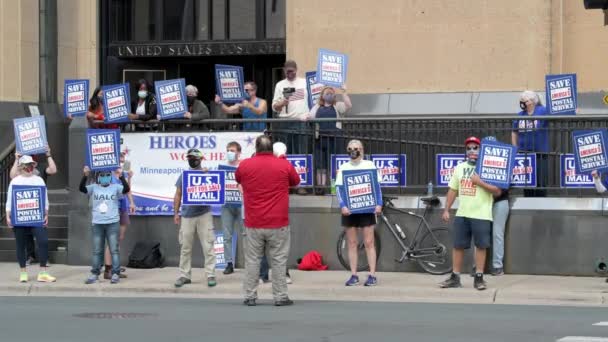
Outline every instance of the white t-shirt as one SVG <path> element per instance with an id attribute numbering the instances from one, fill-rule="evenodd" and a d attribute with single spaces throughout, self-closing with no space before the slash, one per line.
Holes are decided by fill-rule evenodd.
<path id="1" fill-rule="evenodd" d="M 343 185 L 343 181 L 342 172 L 349 170 L 377 170 L 376 166 L 372 161 L 366 160 L 362 160 L 357 164 L 353 164 L 352 162 L 348 162 L 341 165 L 336 175 L 335 186 L 339 186 Z M 380 170 L 378 170 L 378 178 L 380 181 L 381 177 Z"/>
<path id="2" fill-rule="evenodd" d="M 7 199 L 5 209 L 7 212 L 11 212 L 12 198 L 11 194 L 12 192 L 12 185 L 25 185 L 42 186 L 46 185 L 42 178 L 36 175 L 28 176 L 19 175 L 13 179 L 9 184 L 7 192 Z M 48 193 L 46 193 L 45 202 L 45 208 L 48 212 L 49 207 Z"/>
<path id="3" fill-rule="evenodd" d="M 144 115 L 146 114 L 145 107 L 145 101 L 143 102 L 137 106 L 136 113 L 134 114 L 140 115 Z"/>
<path id="4" fill-rule="evenodd" d="M 282 80 L 276 84 L 273 100 L 273 106 L 284 99 L 283 92 L 283 88 L 296 88 L 296 92 L 289 97 L 289 102 L 279 113 L 279 118 L 287 118 L 300 119 L 309 113 L 308 100 L 308 96 L 305 78 L 297 78 L 292 82 L 286 79 Z"/>

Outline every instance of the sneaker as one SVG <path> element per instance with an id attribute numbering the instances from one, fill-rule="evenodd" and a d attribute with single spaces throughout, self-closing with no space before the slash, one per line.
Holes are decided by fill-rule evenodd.
<path id="1" fill-rule="evenodd" d="M 85 281 L 85 284 L 92 284 L 97 282 L 99 278 L 99 276 L 95 274 L 90 274 Z"/>
<path id="2" fill-rule="evenodd" d="M 377 278 L 375 276 L 369 275 L 366 282 L 365 282 L 364 286 L 376 286 L 377 284 Z"/>
<path id="3" fill-rule="evenodd" d="M 491 275 L 494 276 L 499 276 L 504 275 L 504 270 L 501 266 L 500 268 L 493 268 L 491 272 Z"/>
<path id="4" fill-rule="evenodd" d="M 176 288 L 180 288 L 184 285 L 186 284 L 190 284 L 191 282 L 191 280 L 187 278 L 183 277 L 179 277 L 181 278 L 178 278 L 174 284 L 174 285 Z"/>
<path id="5" fill-rule="evenodd" d="M 26 272 L 20 272 L 19 282 L 21 283 L 25 283 L 28 282 L 28 273 Z"/>
<path id="6" fill-rule="evenodd" d="M 234 273 L 233 263 L 228 263 L 224 271 L 223 270 L 223 274 L 228 275 Z"/>
<path id="7" fill-rule="evenodd" d="M 256 299 L 245 299 L 243 303 L 244 305 L 249 306 L 254 306 L 258 305 L 256 303 Z"/>
<path id="8" fill-rule="evenodd" d="M 294 302 L 288 298 L 283 299 L 278 301 L 275 301 L 274 304 L 276 306 L 290 306 L 294 304 Z"/>
<path id="9" fill-rule="evenodd" d="M 28 257 L 26 261 L 26 266 L 31 266 L 31 264 L 36 260 L 31 257 Z"/>
<path id="10" fill-rule="evenodd" d="M 207 281 L 208 287 L 215 287 L 217 284 L 216 278 L 213 276 L 209 277 L 208 276 Z"/>
<path id="11" fill-rule="evenodd" d="M 120 282 L 120 275 L 118 274 L 113 274 L 111 278 L 111 284 L 116 284 Z"/>
<path id="12" fill-rule="evenodd" d="M 286 277 L 286 283 L 288 284 L 292 284 L 293 282 L 293 281 L 289 274 L 287 274 Z"/>
<path id="13" fill-rule="evenodd" d="M 460 281 L 460 276 L 454 273 L 452 273 L 448 279 L 439 284 L 440 288 L 458 288 L 462 287 L 462 285 Z"/>
<path id="14" fill-rule="evenodd" d="M 474 279 L 474 288 L 481 291 L 481 290 L 485 290 L 487 287 L 486 283 L 483 279 L 483 274 L 479 273 L 481 274 L 476 274 L 475 278 Z"/>
<path id="15" fill-rule="evenodd" d="M 477 266 L 473 265 L 471 270 L 470 277 L 475 277 L 476 273 L 477 273 L 476 271 L 476 267 Z"/>
<path id="16" fill-rule="evenodd" d="M 103 275 L 103 279 L 108 280 L 110 280 L 112 277 L 111 271 L 109 270 L 105 271 L 104 271 Z"/>
<path id="17" fill-rule="evenodd" d="M 359 284 L 359 277 L 356 275 L 351 275 L 351 276 L 347 282 L 346 281 L 345 286 L 355 286 Z"/>
<path id="18" fill-rule="evenodd" d="M 45 271 L 41 271 L 43 272 L 39 272 L 37 279 L 38 282 L 55 282 L 56 280 L 56 278 L 52 276 L 47 272 Z"/>

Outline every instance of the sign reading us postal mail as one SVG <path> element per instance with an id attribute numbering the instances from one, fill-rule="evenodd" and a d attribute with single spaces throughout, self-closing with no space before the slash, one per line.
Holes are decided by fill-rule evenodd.
<path id="1" fill-rule="evenodd" d="M 324 85 L 335 87 L 342 87 L 346 79 L 348 60 L 348 56 L 345 54 L 324 49 L 319 49 L 318 56 L 317 70 L 316 74 L 317 78 L 316 81 Z"/>
<path id="2" fill-rule="evenodd" d="M 481 143 L 481 147 L 478 159 L 475 166 L 475 171 L 485 183 L 491 184 L 503 189 L 509 189 L 512 179 L 512 174 L 515 158 L 517 151 L 517 147 L 495 141 L 483 139 Z"/>
<path id="3" fill-rule="evenodd" d="M 127 83 L 123 84 L 104 86 L 102 87 L 104 100 L 103 103 L 104 107 L 105 121 L 107 123 L 115 123 L 128 122 L 129 120 L 128 116 L 131 110 L 129 88 Z"/>
<path id="4" fill-rule="evenodd" d="M 312 71 L 310 72 L 306 72 L 306 78 L 308 97 L 308 104 L 310 109 L 317 103 L 324 85 L 320 83 L 317 83 L 316 71 Z"/>
<path id="5" fill-rule="evenodd" d="M 86 115 L 88 107 L 89 80 L 82 79 L 72 80 L 66 80 L 64 82 L 64 114 L 67 118 L 68 115 L 73 117 Z"/>
<path id="6" fill-rule="evenodd" d="M 511 187 L 537 187 L 536 164 L 536 154 L 523 154 L 519 153 L 515 158 L 515 163 L 513 167 L 512 176 Z"/>
<path id="7" fill-rule="evenodd" d="M 244 85 L 243 68 L 238 66 L 223 65 L 217 64 L 215 67 L 216 89 L 217 93 L 223 102 L 230 103 L 242 102 L 245 98 L 244 93 Z"/>
<path id="8" fill-rule="evenodd" d="M 300 186 L 313 186 L 313 168 L 312 163 L 313 163 L 311 154 L 302 154 L 300 155 L 288 155 L 286 158 L 293 166 L 300 177 Z"/>
<path id="9" fill-rule="evenodd" d="M 351 213 L 372 213 L 375 211 L 375 207 L 381 202 L 381 193 L 380 186 L 377 179 L 377 170 L 369 169 L 371 170 L 349 170 L 343 171 L 343 186 L 340 187 L 344 201 Z"/>
<path id="10" fill-rule="evenodd" d="M 596 170 L 608 169 L 608 153 L 606 149 L 606 142 L 607 137 L 606 130 L 596 130 L 594 131 L 584 130 L 582 131 L 575 131 L 572 133 L 575 159 L 576 163 L 576 169 L 577 173 L 587 173 Z"/>
<path id="11" fill-rule="evenodd" d="M 225 171 L 209 171 L 205 172 L 196 170 L 183 171 L 182 182 L 182 205 L 207 205 L 224 204 L 225 200 L 224 193 L 225 175 Z"/>
<path id="12" fill-rule="evenodd" d="M 576 171 L 575 160 L 574 154 L 561 154 L 560 157 L 560 186 L 563 188 L 593 188 L 594 184 L 592 176 L 589 174 L 581 174 Z"/>
<path id="13" fill-rule="evenodd" d="M 336 179 L 337 173 L 342 164 L 349 163 L 350 159 L 349 155 L 345 154 L 332 154 L 331 157 L 330 165 L 331 169 L 331 179 L 335 181 Z"/>
<path id="14" fill-rule="evenodd" d="M 218 169 L 225 172 L 224 194 L 225 198 L 224 204 L 242 204 L 242 195 L 238 188 L 238 184 L 235 178 L 235 174 L 237 167 L 222 164 L 218 165 Z"/>
<path id="15" fill-rule="evenodd" d="M 546 75 L 546 101 L 550 114 L 568 114 L 575 115 L 577 107 L 577 79 L 576 74 L 562 74 L 560 75 Z"/>
<path id="16" fill-rule="evenodd" d="M 120 151 L 119 147 L 120 143 L 120 132 L 118 129 L 114 130 L 88 129 L 86 142 L 87 144 L 86 155 L 87 164 L 91 170 L 95 171 L 110 170 L 114 170 L 120 167 L 120 161 L 119 157 Z"/>
<path id="17" fill-rule="evenodd" d="M 406 186 L 406 155 L 404 154 L 399 155 L 395 154 L 376 154 L 371 156 L 371 160 L 375 165 L 379 172 L 381 178 L 379 180 L 380 186 L 392 187 L 399 186 Z"/>
<path id="18" fill-rule="evenodd" d="M 40 227 L 44 226 L 46 206 L 46 186 L 14 185 L 12 186 L 11 201 L 11 224 L 15 227 Z"/>
<path id="19" fill-rule="evenodd" d="M 16 150 L 19 154 L 26 155 L 32 155 L 46 153 L 46 146 L 48 145 L 47 141 L 44 116 L 36 116 L 38 117 L 33 117 L 14 119 L 13 122 L 16 146 Z"/>
<path id="20" fill-rule="evenodd" d="M 460 163 L 464 162 L 464 154 L 436 154 L 436 183 L 438 187 L 446 187 L 448 186 L 455 168 Z"/>
<path id="21" fill-rule="evenodd" d="M 155 88 L 157 96 L 157 105 L 158 113 L 162 119 L 183 118 L 184 114 L 188 111 L 187 101 L 185 89 L 185 79 L 178 79 L 162 81 L 155 81 Z"/>

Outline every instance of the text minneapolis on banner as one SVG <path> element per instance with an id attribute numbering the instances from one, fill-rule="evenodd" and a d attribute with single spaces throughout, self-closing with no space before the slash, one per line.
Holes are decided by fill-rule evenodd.
<path id="1" fill-rule="evenodd" d="M 550 114 L 560 114 L 564 115 L 569 114 L 573 115 L 576 114 L 577 104 L 577 79 L 576 74 L 563 74 L 559 75 L 546 75 L 545 79 L 546 83 L 546 102 Z"/>
<path id="2" fill-rule="evenodd" d="M 510 145 L 494 141 L 484 139 L 481 144 L 481 148 L 478 159 L 476 163 L 475 171 L 485 183 L 491 184 L 503 189 L 509 189 L 512 179 L 512 173 L 517 151 L 517 147 Z"/>
<path id="3" fill-rule="evenodd" d="M 157 96 L 157 107 L 161 120 L 180 118 L 183 118 L 188 109 L 187 100 L 185 90 L 185 79 L 173 79 L 175 80 L 157 81 L 155 83 L 155 88 Z"/>
<path id="4" fill-rule="evenodd" d="M 130 96 L 128 83 L 121 84 L 105 86 L 102 86 L 104 102 L 103 100 L 105 119 L 105 123 L 120 123 L 129 121 L 128 115 L 129 115 L 131 111 Z"/>
<path id="5" fill-rule="evenodd" d="M 235 176 L 235 172 L 238 167 L 227 165 L 219 165 L 218 170 L 226 172 L 225 173 L 224 193 L 225 199 L 224 203 L 227 204 L 238 205 L 242 204 L 242 195 L 239 189 L 238 183 L 236 181 Z"/>
<path id="6" fill-rule="evenodd" d="M 292 165 L 300 177 L 300 186 L 304 187 L 307 186 L 313 186 L 313 164 L 312 155 L 308 154 L 303 154 L 299 155 L 288 155 L 287 159 Z"/>
<path id="7" fill-rule="evenodd" d="M 601 170 L 608 169 L 608 153 L 606 146 L 608 135 L 606 134 L 606 130 L 597 130 L 593 131 L 585 130 L 580 131 L 574 131 L 572 134 L 577 173 L 588 173 L 594 170 Z"/>
<path id="8" fill-rule="evenodd" d="M 594 184 L 593 179 L 590 173 L 585 174 L 581 174 L 576 171 L 576 165 L 574 154 L 561 154 L 560 157 L 560 186 L 563 188 L 593 188 Z"/>
<path id="9" fill-rule="evenodd" d="M 317 82 L 327 86 L 338 87 L 342 87 L 346 81 L 346 77 L 348 62 L 348 57 L 346 54 L 319 48 L 317 66 Z"/>
<path id="10" fill-rule="evenodd" d="M 120 130 L 111 130 L 87 129 L 86 151 L 87 155 L 86 156 L 87 164 L 92 171 L 100 171 L 115 170 L 120 167 Z"/>
<path id="11" fill-rule="evenodd" d="M 367 170 L 348 170 L 342 171 L 342 175 L 343 185 L 339 187 L 340 196 L 350 212 L 354 214 L 359 213 L 373 213 L 376 206 L 381 205 L 382 201 L 382 196 L 380 186 L 377 177 L 377 170 L 371 169 Z"/>
<path id="12" fill-rule="evenodd" d="M 46 186 L 16 185 L 11 185 L 11 224 L 15 227 L 44 227 L 46 211 Z"/>
<path id="13" fill-rule="evenodd" d="M 16 149 L 17 153 L 24 155 L 33 155 L 46 153 L 48 143 L 47 140 L 44 116 L 36 116 L 38 117 L 33 117 L 14 119 L 13 121 Z"/>
<path id="14" fill-rule="evenodd" d="M 222 65 L 218 64 L 215 67 L 216 89 L 217 93 L 220 97 L 221 101 L 228 103 L 242 102 L 245 98 L 244 93 L 244 83 L 243 68 L 239 66 Z"/>
<path id="15" fill-rule="evenodd" d="M 88 112 L 89 80 L 81 79 L 75 80 L 65 80 L 64 85 L 64 114 L 66 117 L 70 116 L 74 117 L 83 116 Z"/>
<path id="16" fill-rule="evenodd" d="M 306 78 L 308 97 L 308 101 L 309 109 L 316 105 L 321 94 L 322 88 L 323 90 L 324 85 L 320 83 L 317 83 L 316 71 L 312 71 L 310 72 L 306 72 Z"/>
<path id="17" fill-rule="evenodd" d="M 224 204 L 225 200 L 224 193 L 225 175 L 224 171 L 208 171 L 206 172 L 193 170 L 183 171 L 182 182 L 182 205 L 219 205 Z"/>

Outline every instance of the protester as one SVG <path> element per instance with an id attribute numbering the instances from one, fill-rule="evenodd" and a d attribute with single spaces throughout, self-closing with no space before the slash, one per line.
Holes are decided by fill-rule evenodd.
<path id="1" fill-rule="evenodd" d="M 129 119 L 134 120 L 147 121 L 153 119 L 157 119 L 157 107 L 155 94 L 152 92 L 153 88 L 151 84 L 145 79 L 140 79 L 136 85 L 137 93 L 137 101 L 132 102 L 131 114 L 128 115 Z"/>
<path id="2" fill-rule="evenodd" d="M 606 192 L 606 191 L 608 187 L 608 179 L 604 176 L 606 175 L 600 174 L 597 170 L 593 170 L 591 174 L 592 175 L 596 191 L 601 194 L 602 193 Z"/>
<path id="3" fill-rule="evenodd" d="M 195 205 L 181 205 L 182 193 L 182 175 L 180 175 L 175 185 L 176 189 L 174 197 L 174 223 L 179 226 L 178 240 L 181 247 L 180 254 L 179 268 L 180 276 L 174 284 L 176 288 L 181 288 L 183 285 L 191 283 L 191 271 L 192 247 L 195 234 L 197 234 L 201 244 L 205 262 L 205 270 L 207 278 L 207 286 L 212 287 L 217 285 L 215 273 L 216 259 L 214 249 L 215 233 L 214 235 L 212 216 L 209 206 Z M 201 167 L 202 154 L 200 150 L 192 148 L 187 151 L 187 159 L 190 170 L 197 170 L 206 171 L 209 169 Z M 181 218 L 180 215 L 180 206 L 181 208 Z"/>
<path id="4" fill-rule="evenodd" d="M 193 85 L 189 85 L 185 88 L 187 96 L 188 112 L 185 113 L 184 118 L 189 119 L 192 121 L 199 121 L 205 119 L 209 119 L 210 115 L 209 110 L 205 104 L 197 98 L 198 94 L 198 89 Z"/>
<path id="5" fill-rule="evenodd" d="M 98 281 L 104 259 L 105 242 L 108 242 L 112 260 L 112 269 L 111 284 L 119 283 L 120 279 L 120 257 L 118 244 L 120 215 L 119 214 L 120 198 L 131 190 L 121 170 L 120 180 L 121 184 L 116 184 L 112 183 L 112 172 L 108 171 L 102 171 L 98 172 L 94 183 L 87 185 L 87 181 L 91 171 L 88 166 L 84 166 L 83 171 L 83 176 L 80 183 L 79 190 L 83 193 L 89 196 L 91 209 L 92 221 L 92 241 L 93 247 L 91 272 L 85 281 L 85 284 L 92 284 Z"/>
<path id="6" fill-rule="evenodd" d="M 104 100 L 103 95 L 103 91 L 101 87 L 97 87 L 93 92 L 89 102 L 88 112 L 87 112 L 86 116 L 89 128 L 104 129 L 116 129 L 119 127 L 118 124 L 107 124 L 103 122 L 105 118 L 103 102 Z"/>
<path id="7" fill-rule="evenodd" d="M 224 254 L 227 265 L 223 273 L 227 275 L 234 273 L 234 265 L 232 245 L 232 239 L 234 234 L 242 233 L 243 229 L 242 222 L 243 221 L 241 204 L 224 204 L 222 207 L 221 216 L 223 232 Z M 227 165 L 232 167 L 236 167 L 240 164 L 241 146 L 238 142 L 234 141 L 228 143 L 226 147 Z"/>
<path id="8" fill-rule="evenodd" d="M 459 200 L 459 204 L 453 224 L 454 238 L 453 261 L 453 272 L 448 279 L 440 284 L 440 288 L 448 288 L 461 287 L 460 274 L 465 249 L 470 248 L 471 238 L 475 240 L 475 257 L 476 273 L 474 279 L 474 287 L 478 290 L 485 290 L 487 286 L 483 278 L 483 269 L 485 264 L 487 248 L 491 246 L 492 214 L 493 196 L 501 196 L 501 190 L 497 187 L 486 183 L 474 172 L 480 148 L 480 140 L 472 136 L 465 140 L 466 154 L 466 162 L 459 164 L 455 169 L 449 184 L 445 208 L 442 217 L 446 224 L 450 218 L 450 210 L 457 196 Z"/>
<path id="9" fill-rule="evenodd" d="M 270 261 L 272 269 L 272 283 L 274 302 L 275 306 L 293 305 L 293 301 L 288 298 L 287 285 L 285 277 L 290 245 L 289 210 L 289 187 L 299 185 L 300 177 L 288 160 L 274 157 L 272 142 L 268 136 L 262 135 L 256 139 L 256 153 L 254 157 L 242 161 L 235 174 L 237 182 L 242 186 L 244 199 L 245 213 L 245 225 L 247 233 L 245 253 L 246 271 L 246 276 L 244 280 L 245 298 L 244 304 L 250 306 L 256 306 L 257 290 L 259 279 L 260 260 L 265 250 Z"/>
<path id="10" fill-rule="evenodd" d="M 504 237 L 507 219 L 508 219 L 510 209 L 509 202 L 509 189 L 500 189 L 500 195 L 494 195 L 494 201 L 492 209 L 493 222 L 492 223 L 492 234 L 493 238 L 492 243 L 492 249 L 493 253 L 491 274 L 494 276 L 499 276 L 504 274 L 504 269 L 503 265 L 504 259 Z"/>
<path id="11" fill-rule="evenodd" d="M 316 124 L 316 130 L 314 146 L 314 156 L 316 171 L 316 185 L 323 187 L 318 194 L 324 194 L 325 187 L 327 186 L 328 172 L 330 165 L 330 159 L 332 154 L 337 154 L 336 146 L 341 146 L 342 139 L 338 137 L 338 133 L 342 128 L 342 122 L 321 122 Z M 321 92 L 317 103 L 310 111 L 311 118 L 317 118 L 332 119 L 341 118 L 352 106 L 351 101 L 346 92 L 345 84 L 342 88 L 342 97 L 343 101 L 337 101 L 335 88 L 329 87 L 324 87 Z"/>
<path id="12" fill-rule="evenodd" d="M 57 173 L 57 168 L 51 153 L 50 147 L 47 144 L 45 156 L 46 154 L 47 166 L 42 163 L 38 163 L 37 159 L 41 159 L 39 155 L 31 156 L 35 163 L 36 161 L 37 166 L 34 170 L 34 175 L 40 176 L 45 183 L 46 184 L 48 177 Z M 31 230 L 25 232 L 26 264 L 27 266 L 36 261 L 36 251 L 34 241 L 34 237 Z M 18 165 L 18 162 L 22 155 L 18 153 L 15 153 L 15 161 L 9 173 L 10 178 L 12 179 L 19 175 L 21 170 Z M 47 267 L 51 265 L 47 260 Z"/>
<path id="13" fill-rule="evenodd" d="M 536 161 L 537 171 L 538 187 L 543 188 L 547 186 L 549 173 L 548 166 L 549 138 L 548 129 L 548 121 L 541 118 L 548 115 L 547 110 L 542 104 L 539 95 L 533 91 L 525 90 L 520 97 L 520 108 L 523 110 L 518 113 L 519 116 L 530 116 L 530 118 L 512 121 L 513 130 L 511 136 L 511 141 L 514 146 L 518 147 L 520 153 L 537 153 Z M 524 189 L 524 197 L 546 197 L 546 189 Z"/>
<path id="14" fill-rule="evenodd" d="M 267 104 L 266 100 L 257 97 L 257 87 L 256 83 L 249 81 L 244 84 L 245 95 L 245 99 L 240 103 L 228 106 L 223 103 L 218 95 L 215 96 L 215 103 L 220 105 L 223 113 L 230 114 L 241 114 L 244 119 L 267 119 Z M 245 122 L 243 125 L 243 131 L 256 131 L 261 132 L 266 130 L 266 123 L 262 122 Z"/>
<path id="15" fill-rule="evenodd" d="M 376 256 L 374 231 L 377 220 L 376 215 L 380 214 L 382 210 L 382 203 L 376 206 L 375 213 L 352 214 L 341 196 L 338 196 L 342 215 L 341 221 L 347 236 L 348 246 L 348 255 L 350 266 L 351 276 L 344 285 L 349 286 L 354 286 L 359 284 L 359 278 L 357 274 L 358 240 L 359 229 L 362 231 L 366 254 L 370 269 L 370 272 L 364 286 L 377 286 L 376 267 Z M 372 161 L 364 160 L 364 148 L 362 142 L 358 140 L 351 140 L 347 146 L 347 152 L 350 157 L 350 161 L 341 165 L 336 176 L 336 183 L 337 193 L 340 194 L 340 189 L 343 185 L 343 172 L 350 170 L 378 170 Z"/>
<path id="16" fill-rule="evenodd" d="M 20 170 L 18 175 L 10 182 L 7 191 L 7 199 L 5 209 L 7 219 L 7 226 L 12 229 L 15 235 L 16 247 L 16 254 L 20 269 L 20 273 L 19 282 L 28 282 L 28 274 L 26 268 L 26 240 L 25 235 L 29 233 L 35 236 L 39 251 L 40 265 L 40 271 L 37 277 L 37 281 L 42 282 L 55 282 L 56 278 L 50 275 L 47 268 L 48 252 L 48 234 L 47 229 L 49 208 L 48 193 L 46 194 L 45 205 L 45 210 L 44 227 L 13 227 L 11 220 L 12 204 L 12 192 L 13 186 L 21 185 L 42 186 L 46 186 L 42 178 L 34 174 L 36 164 L 30 156 L 24 155 L 19 158 L 18 166 Z"/>

